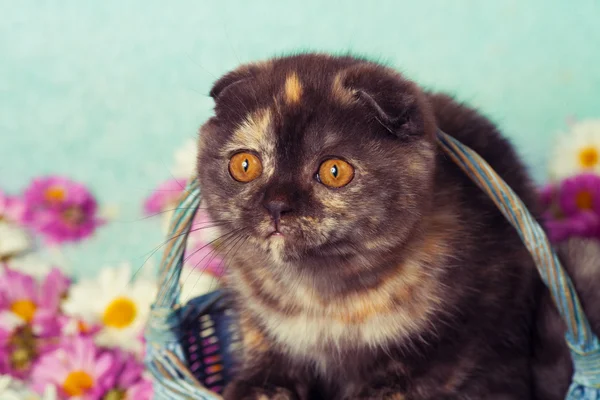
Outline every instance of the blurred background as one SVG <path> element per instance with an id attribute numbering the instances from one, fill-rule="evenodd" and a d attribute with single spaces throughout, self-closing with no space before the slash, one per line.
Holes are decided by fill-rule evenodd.
<path id="1" fill-rule="evenodd" d="M 239 64 L 296 50 L 352 51 L 386 61 L 427 88 L 445 91 L 481 110 L 511 138 L 539 183 L 544 182 L 554 136 L 567 129 L 569 119 L 600 118 L 600 1 L 516 0 L 488 1 L 468 0 L 380 1 L 270 1 L 182 0 L 171 2 L 144 0 L 74 1 L 0 1 L 0 190 L 19 196 L 37 176 L 61 175 L 82 183 L 96 196 L 101 213 L 110 221 L 85 240 L 61 246 L 58 255 L 79 276 L 94 274 L 101 267 L 126 261 L 139 268 L 164 239 L 159 220 L 145 217 L 142 204 L 161 182 L 172 179 L 177 151 L 196 135 L 200 125 L 211 114 L 212 102 L 207 93 L 216 78 Z"/>

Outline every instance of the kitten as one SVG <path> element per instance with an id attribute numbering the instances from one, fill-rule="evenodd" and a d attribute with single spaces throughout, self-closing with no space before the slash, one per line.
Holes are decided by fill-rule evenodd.
<path id="1" fill-rule="evenodd" d="M 210 92 L 215 101 L 215 115 L 201 127 L 198 162 L 199 179 L 210 216 L 220 225 L 222 249 L 228 264 L 227 284 L 234 297 L 243 339 L 243 355 L 235 380 L 225 389 L 225 399 L 527 399 L 533 396 L 531 367 L 536 299 L 543 289 L 530 256 L 518 236 L 487 196 L 435 145 L 437 127 L 478 152 L 503 177 L 536 216 L 539 212 L 533 185 L 512 146 L 485 117 L 445 95 L 426 92 L 394 70 L 357 57 L 303 54 L 242 66 L 219 79 Z"/>

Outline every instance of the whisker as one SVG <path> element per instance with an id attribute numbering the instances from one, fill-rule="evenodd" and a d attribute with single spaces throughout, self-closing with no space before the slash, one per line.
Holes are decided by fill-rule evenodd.
<path id="1" fill-rule="evenodd" d="M 148 255 L 142 264 L 136 271 L 133 275 L 132 280 L 139 272 L 148 262 L 156 253 L 159 250 L 166 245 L 171 241 L 180 237 L 187 234 L 198 231 L 205 228 L 197 228 L 195 229 L 190 231 L 189 233 L 184 231 L 176 234 L 166 239 L 163 243 L 159 245 L 149 252 L 150 254 L 147 253 L 141 257 L 145 257 L 147 255 Z M 218 238 L 214 240 L 218 240 L 220 238 Z"/>
<path id="2" fill-rule="evenodd" d="M 193 270 L 195 270 L 203 261 L 207 257 L 212 257 L 205 264 L 204 268 L 202 268 L 202 272 L 204 272 L 210 263 L 216 257 L 218 248 L 214 248 L 196 264 L 189 273 L 185 281 L 189 278 Z M 240 228 L 236 230 L 229 232 L 230 236 L 225 239 L 220 246 L 224 246 L 229 245 L 229 241 L 233 242 L 235 240 L 241 237 L 237 235 L 244 229 Z M 193 254 L 205 248 L 208 244 L 199 249 L 196 250 Z M 233 247 L 237 241 L 231 245 Z M 195 282 L 193 288 L 194 288 L 197 282 Z"/>
<path id="3" fill-rule="evenodd" d="M 218 224 L 217 225 L 191 229 L 189 232 L 181 232 L 169 237 L 161 244 L 154 248 L 154 249 L 143 255 L 140 257 L 145 257 L 149 253 L 153 253 L 162 247 L 167 244 L 172 240 L 176 239 L 182 236 L 183 235 L 199 231 L 203 229 L 207 229 L 217 227 L 223 225 Z"/>
<path id="4" fill-rule="evenodd" d="M 196 254 L 202 250 L 220 240 L 227 240 L 232 236 L 236 234 L 242 228 L 238 228 L 228 232 L 222 235 L 207 243 L 199 248 L 196 249 L 191 253 L 184 259 L 184 263 L 190 259 L 194 254 Z M 201 262 L 206 256 L 206 255 L 199 261 Z"/>
<path id="5" fill-rule="evenodd" d="M 135 222 L 159 216 L 166 213 L 175 211 L 180 210 L 191 210 L 189 209 L 206 210 L 210 208 L 208 207 L 177 207 L 175 208 L 165 209 L 155 213 L 130 221 L 131 222 Z M 219 210 L 212 207 L 213 210 L 218 211 L 226 211 L 224 210 Z"/>
<path id="6" fill-rule="evenodd" d="M 182 191 L 188 194 L 188 196 L 191 196 L 191 194 L 187 189 L 187 185 L 182 185 L 180 181 L 180 179 L 176 178 L 168 168 L 167 167 L 167 171 L 168 171 L 170 176 L 174 179 L 179 187 L 180 187 L 181 191 Z M 198 196 L 199 195 L 199 191 L 194 194 L 194 196 Z M 186 182 L 189 182 L 188 178 L 187 180 L 186 178 Z"/>
<path id="7" fill-rule="evenodd" d="M 234 248 L 236 244 L 239 243 L 239 245 L 231 257 L 233 259 L 237 253 L 245 244 L 249 239 L 248 235 L 244 236 L 246 237 L 242 236 L 244 240 L 236 242 L 237 243 L 232 246 L 231 250 L 223 257 L 219 267 L 223 266 L 223 276 L 225 276 L 229 265 L 229 264 L 225 263 L 229 256 L 229 252 Z"/>
<path id="8" fill-rule="evenodd" d="M 214 243 L 214 242 L 223 238 L 224 236 L 235 235 L 236 231 L 231 231 L 219 237 L 212 241 L 197 249 L 185 258 L 184 259 L 183 263 L 185 266 L 185 262 L 191 257 L 198 252 L 209 246 Z M 200 263 L 205 259 L 207 255 L 206 255 L 198 262 Z M 188 279 L 191 273 L 191 271 L 190 271 L 186 280 Z M 213 253 L 211 251 L 209 254 Z M 224 239 L 227 240 L 228 238 Z"/>
<path id="9" fill-rule="evenodd" d="M 216 247 L 208 256 L 210 257 L 202 271 L 203 274 L 208 266 L 214 259 L 217 255 L 218 255 Z M 244 236 L 238 235 L 231 240 L 231 245 L 229 250 L 227 252 L 231 251 L 240 240 Z M 225 255 L 219 264 L 219 268 L 222 265 L 225 259 Z M 212 288 L 212 282 L 210 287 L 209 285 L 209 292 Z M 199 264 L 198 262 L 194 268 L 197 268 L 200 263 Z M 194 286 L 195 288 L 195 283 Z"/>
<path id="10" fill-rule="evenodd" d="M 193 233 L 198 232 L 205 229 L 210 229 L 223 226 L 223 224 L 216 224 L 212 225 L 203 225 L 199 227 L 196 227 L 192 229 L 191 228 L 189 232 L 190 234 Z"/>
<path id="11" fill-rule="evenodd" d="M 204 71 L 210 75 L 215 80 L 219 79 L 218 78 L 215 74 L 212 73 L 207 69 L 192 58 L 190 54 L 186 52 L 187 56 L 188 56 L 189 60 L 199 67 Z"/>

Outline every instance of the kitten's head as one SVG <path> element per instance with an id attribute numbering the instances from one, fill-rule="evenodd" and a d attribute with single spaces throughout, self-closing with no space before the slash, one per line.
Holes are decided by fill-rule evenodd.
<path id="1" fill-rule="evenodd" d="M 435 123 L 424 97 L 417 87 L 391 70 L 369 62 L 349 57 L 334 57 L 314 54 L 279 58 L 263 63 L 244 66 L 226 75 L 216 82 L 211 92 L 216 104 L 215 115 L 201 128 L 198 163 L 200 183 L 210 216 L 220 228 L 225 244 L 229 237 L 232 249 L 236 246 L 272 260 L 275 267 L 282 264 L 303 266 L 333 264 L 335 259 L 386 251 L 406 240 L 429 203 L 433 177 L 435 152 L 434 147 Z"/>

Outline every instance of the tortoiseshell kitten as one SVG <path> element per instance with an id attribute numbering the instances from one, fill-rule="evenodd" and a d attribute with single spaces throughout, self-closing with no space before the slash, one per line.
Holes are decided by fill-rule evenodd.
<path id="1" fill-rule="evenodd" d="M 508 183 L 536 216 L 538 208 L 531 182 L 512 147 L 486 118 L 442 94 L 427 93 L 393 70 L 360 58 L 306 54 L 279 58 L 242 67 L 222 77 L 210 92 L 216 103 L 214 116 L 201 128 L 198 165 L 199 178 L 210 217 L 221 224 L 225 247 L 231 237 L 230 250 L 225 251 L 229 268 L 228 285 L 236 300 L 244 342 L 243 358 L 235 380 L 225 389 L 225 399 L 527 399 L 533 396 L 531 365 L 535 300 L 542 289 L 529 254 L 515 232 L 486 195 L 435 146 L 435 134 L 439 128 L 479 152 Z"/>

